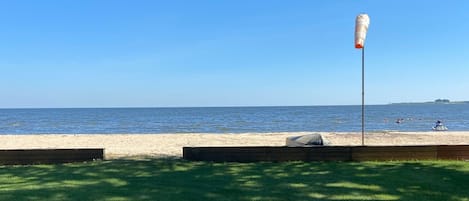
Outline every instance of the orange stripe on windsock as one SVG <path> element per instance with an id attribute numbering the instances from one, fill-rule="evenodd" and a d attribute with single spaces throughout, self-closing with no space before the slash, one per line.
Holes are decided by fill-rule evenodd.
<path id="1" fill-rule="evenodd" d="M 359 14 L 356 19 L 355 34 L 355 48 L 356 48 L 360 49 L 364 47 L 364 45 L 368 28 L 370 21 L 369 16 L 366 14 Z"/>

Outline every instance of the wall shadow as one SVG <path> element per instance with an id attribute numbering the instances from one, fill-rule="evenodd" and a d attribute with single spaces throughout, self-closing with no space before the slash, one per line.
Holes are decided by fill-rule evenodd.
<path id="1" fill-rule="evenodd" d="M 0 166 L 0 200 L 324 200 L 469 200 L 469 163 L 460 161 L 370 162 L 337 162 L 233 163 L 192 162 L 176 159 L 145 159 L 143 160 L 119 160 L 51 165 L 11 166 Z"/>

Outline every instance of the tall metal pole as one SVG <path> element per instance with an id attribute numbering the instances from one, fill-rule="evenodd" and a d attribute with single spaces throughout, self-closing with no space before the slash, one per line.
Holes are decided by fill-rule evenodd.
<path id="1" fill-rule="evenodd" d="M 364 96 L 364 53 L 365 47 L 363 47 L 362 50 L 362 105 L 361 109 L 362 115 L 362 146 L 364 146 L 364 142 L 365 126 L 364 127 L 365 119 L 365 113 Z"/>

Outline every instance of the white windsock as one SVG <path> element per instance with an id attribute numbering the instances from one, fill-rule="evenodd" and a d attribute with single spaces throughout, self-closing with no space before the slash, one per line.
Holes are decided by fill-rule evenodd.
<path id="1" fill-rule="evenodd" d="M 355 36 L 355 48 L 356 48 L 360 49 L 364 47 L 365 40 L 367 32 L 370 22 L 369 16 L 366 14 L 360 14 L 356 17 Z"/>

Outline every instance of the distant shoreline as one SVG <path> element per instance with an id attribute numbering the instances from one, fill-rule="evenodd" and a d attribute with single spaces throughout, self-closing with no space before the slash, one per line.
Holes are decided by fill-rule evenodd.
<path id="1" fill-rule="evenodd" d="M 390 105 L 403 104 L 444 104 L 442 105 L 449 104 L 469 104 L 469 101 L 451 101 L 448 99 L 437 99 L 433 101 L 421 102 L 408 102 L 394 103 L 390 103 Z"/>
<path id="2" fill-rule="evenodd" d="M 443 103 L 429 102 L 410 102 L 394 103 L 390 103 L 387 105 L 443 105 L 460 104 L 469 104 L 469 101 L 456 101 L 454 102 Z"/>
<path id="3" fill-rule="evenodd" d="M 251 105 L 241 106 L 140 106 L 127 106 L 117 107 L 119 106 L 114 107 L 110 106 L 111 107 L 10 107 L 0 107 L 0 110 L 31 110 L 54 109 L 177 109 L 210 108 L 270 108 L 293 107 L 341 107 L 358 106 L 362 106 L 359 104 L 345 104 L 343 105 L 259 105 L 249 106 Z M 439 103 L 428 101 L 430 102 L 401 102 L 395 103 L 373 104 L 364 104 L 367 106 L 375 106 L 398 105 L 403 105 L 426 104 L 436 105 L 459 104 L 469 104 L 469 101 L 457 101 L 445 103 Z"/>

